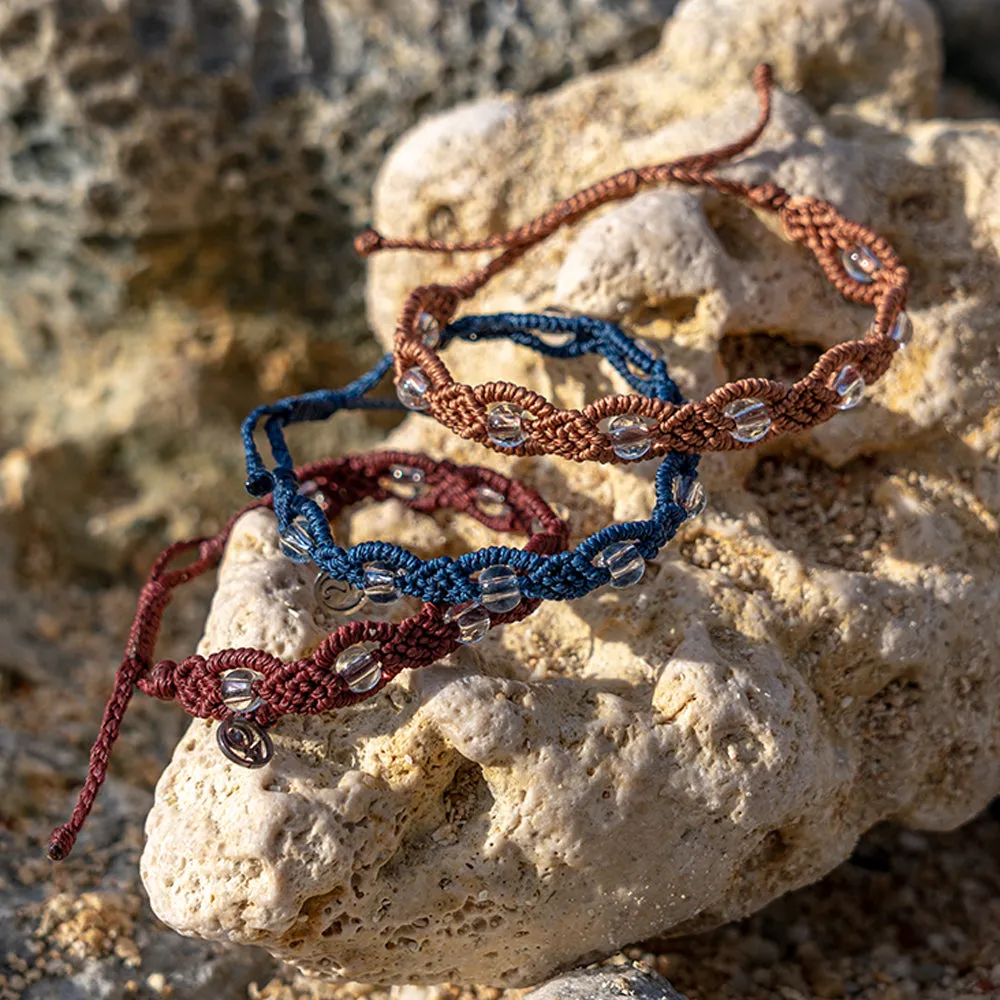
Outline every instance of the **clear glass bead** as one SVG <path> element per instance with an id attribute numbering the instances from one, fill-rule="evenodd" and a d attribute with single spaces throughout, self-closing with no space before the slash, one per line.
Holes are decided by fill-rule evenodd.
<path id="1" fill-rule="evenodd" d="M 688 518 L 698 517 L 704 510 L 707 504 L 707 494 L 702 484 L 696 477 L 680 475 L 675 477 L 672 482 L 672 495 L 674 500 L 685 512 Z"/>
<path id="2" fill-rule="evenodd" d="M 335 668 L 352 692 L 360 694 L 370 691 L 378 685 L 382 678 L 382 668 L 376 654 L 379 647 L 374 643 L 359 643 L 346 648 L 339 654 L 335 663 Z"/>
<path id="3" fill-rule="evenodd" d="M 314 583 L 314 594 L 317 602 L 322 610 L 327 613 L 349 615 L 360 609 L 365 603 L 367 598 L 363 592 L 346 581 L 336 579 L 321 571 L 316 577 Z"/>
<path id="4" fill-rule="evenodd" d="M 845 410 L 853 408 L 860 404 L 864 396 L 866 385 L 863 377 L 858 369 L 854 365 L 846 364 L 836 375 L 832 387 L 840 397 L 840 401 L 837 405 L 838 409 Z"/>
<path id="5" fill-rule="evenodd" d="M 401 589 L 399 579 L 400 573 L 392 564 L 382 561 L 374 561 L 364 565 L 364 593 L 373 604 L 391 604 L 401 597 Z"/>
<path id="6" fill-rule="evenodd" d="M 608 422 L 607 434 L 611 442 L 614 454 L 619 458 L 625 460 L 633 460 L 640 459 L 649 452 L 651 446 L 649 429 L 644 419 L 636 414 L 618 414 Z"/>
<path id="7" fill-rule="evenodd" d="M 611 578 L 609 582 L 612 587 L 623 588 L 636 584 L 642 579 L 645 571 L 645 561 L 634 544 L 629 541 L 613 542 L 598 553 L 595 562 L 609 571 Z"/>
<path id="8" fill-rule="evenodd" d="M 392 464 L 385 474 L 379 478 L 379 485 L 394 496 L 404 500 L 414 500 L 424 495 L 429 491 L 424 470 L 418 467 Z"/>
<path id="9" fill-rule="evenodd" d="M 514 448 L 520 445 L 526 440 L 527 436 L 523 423 L 525 411 L 512 403 L 502 402 L 491 407 L 487 416 L 487 429 L 489 438 L 493 443 L 505 448 Z"/>
<path id="10" fill-rule="evenodd" d="M 480 485 L 475 488 L 474 492 L 476 507 L 484 516 L 494 518 L 503 516 L 510 512 L 510 508 L 503 494 L 492 488 L 484 485 Z"/>
<path id="11" fill-rule="evenodd" d="M 435 317 L 429 313 L 422 312 L 417 316 L 416 329 L 421 336 L 423 344 L 429 348 L 434 349 L 440 344 L 441 338 L 441 329 L 440 325 Z"/>
<path id="12" fill-rule="evenodd" d="M 237 668 L 224 672 L 220 678 L 221 698 L 224 705 L 235 713 L 248 713 L 253 711 L 263 703 L 261 698 L 255 694 L 252 687 L 254 682 L 263 679 L 263 674 L 246 668 Z"/>
<path id="13" fill-rule="evenodd" d="M 881 267 L 880 262 L 866 247 L 859 245 L 848 251 L 844 251 L 842 255 L 842 263 L 845 270 L 851 278 L 861 283 L 868 284 L 872 283 L 875 274 Z"/>
<path id="14" fill-rule="evenodd" d="M 397 383 L 396 388 L 398 398 L 403 405 L 409 409 L 419 411 L 425 411 L 428 407 L 426 396 L 430 388 L 430 382 L 422 369 L 418 366 L 414 366 L 404 372 Z"/>
<path id="15" fill-rule="evenodd" d="M 516 572 L 508 565 L 493 565 L 481 571 L 477 580 L 481 594 L 481 602 L 490 613 L 502 614 L 513 610 L 521 601 L 520 585 Z"/>
<path id="16" fill-rule="evenodd" d="M 459 629 L 458 641 L 464 644 L 472 644 L 480 642 L 485 636 L 489 630 L 491 625 L 490 615 L 486 608 L 480 603 L 475 601 L 469 601 L 449 608 L 445 613 L 444 617 L 446 622 L 453 622 Z"/>
<path id="17" fill-rule="evenodd" d="M 753 443 L 761 440 L 766 436 L 771 426 L 771 420 L 765 403 L 759 400 L 750 398 L 732 401 L 724 409 L 722 413 L 734 421 L 735 426 L 731 433 L 736 440 L 745 443 Z"/>
<path id="18" fill-rule="evenodd" d="M 912 321 L 909 316 L 905 311 L 901 310 L 897 315 L 889 331 L 889 336 L 898 344 L 900 348 L 904 348 L 911 342 L 913 335 L 913 326 Z"/>
<path id="19" fill-rule="evenodd" d="M 281 534 L 279 548 L 282 554 L 293 562 L 301 564 L 310 562 L 310 553 L 313 541 L 309 528 L 308 520 L 304 515 L 298 514 Z"/>

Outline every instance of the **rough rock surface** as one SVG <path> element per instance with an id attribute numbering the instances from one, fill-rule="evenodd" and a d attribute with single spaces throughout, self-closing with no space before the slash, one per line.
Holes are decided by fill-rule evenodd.
<path id="1" fill-rule="evenodd" d="M 670 984 L 657 975 L 635 966 L 623 965 L 580 970 L 558 977 L 525 995 L 525 1000 L 602 1000 L 609 997 L 631 997 L 635 1000 L 686 1000 L 683 996 L 675 991 Z"/>
<path id="2" fill-rule="evenodd" d="M 653 46 L 675 0 L 523 1 L 513 4 L 400 0 L 391 4 L 329 0 L 6 0 L 0 6 L 0 447 L 13 450 L 0 467 L 0 497 L 22 542 L 18 565 L 35 576 L 121 573 L 130 559 L 141 568 L 160 545 L 226 514 L 241 499 L 237 423 L 253 404 L 363 370 L 375 357 L 374 345 L 362 336 L 361 269 L 349 241 L 367 215 L 372 177 L 389 144 L 422 114 L 477 94 L 543 89 L 590 68 L 627 59 Z M 363 422 L 334 430 L 321 445 L 368 443 Z"/>
<path id="3" fill-rule="evenodd" d="M 713 502 L 632 590 L 553 605 L 445 664 L 402 678 L 363 711 L 282 723 L 276 760 L 265 773 L 238 772 L 218 759 L 210 725 L 195 724 L 159 783 L 142 871 L 156 913 L 183 933 L 257 943 L 313 974 L 370 981 L 527 983 L 636 939 L 718 925 L 820 876 L 848 856 L 860 833 L 886 817 L 915 828 L 946 829 L 968 820 L 1000 789 L 1000 682 L 994 626 L 1000 507 L 996 266 L 1000 210 L 990 179 L 1000 163 L 1000 127 L 921 119 L 936 84 L 940 57 L 934 20 L 924 3 L 811 0 L 786 17 L 771 4 L 692 0 L 679 8 L 657 53 L 631 67 L 580 80 L 545 98 L 481 102 L 427 122 L 396 147 L 378 183 L 375 221 L 394 233 L 425 233 L 442 205 L 466 237 L 517 223 L 578 186 L 626 166 L 702 149 L 741 133 L 755 110 L 744 72 L 765 55 L 802 94 L 781 93 L 764 143 L 736 171 L 831 199 L 890 238 L 913 269 L 916 338 L 860 409 L 766 453 L 716 457 L 703 463 Z M 648 193 L 554 239 L 472 304 L 477 311 L 558 304 L 621 319 L 665 348 L 688 396 L 750 371 L 791 378 L 824 347 L 864 331 L 868 313 L 837 299 L 809 260 L 762 219 L 721 199 L 668 190 Z M 272 592 L 295 593 L 262 521 L 223 576 L 203 648 L 229 645 L 241 634 L 221 608 L 242 600 L 275 652 L 294 654 L 311 644 L 308 606 L 279 607 Z M 649 509 L 651 469 L 620 470 L 516 459 L 505 464 L 566 504 L 576 536 Z M 450 348 L 455 373 L 472 382 L 501 376 L 530 385 L 564 405 L 578 405 L 615 384 L 599 365 L 538 360 L 515 348 Z M 454 261 L 398 254 L 373 262 L 369 310 L 385 343 L 405 289 L 457 269 Z M 449 523 L 430 535 L 412 518 L 364 511 L 353 520 L 359 536 L 399 539 L 429 552 L 477 542 L 479 530 Z M 393 435 L 396 444 L 481 462 L 486 453 L 414 418 Z"/>

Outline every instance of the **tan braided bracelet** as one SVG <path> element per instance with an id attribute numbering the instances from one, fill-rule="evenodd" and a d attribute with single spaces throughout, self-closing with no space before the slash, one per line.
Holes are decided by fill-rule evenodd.
<path id="1" fill-rule="evenodd" d="M 371 228 L 359 235 L 354 244 L 362 256 L 389 249 L 410 249 L 452 253 L 504 248 L 504 252 L 455 283 L 419 286 L 407 297 L 395 332 L 394 361 L 397 394 L 407 407 L 426 412 L 463 438 L 471 439 L 500 452 L 521 455 L 553 454 L 573 460 L 618 463 L 636 461 L 617 454 L 612 442 L 624 433 L 650 443 L 643 459 L 673 451 L 697 453 L 741 448 L 785 434 L 806 430 L 861 402 L 865 388 L 885 373 L 896 351 L 912 337 L 912 324 L 905 312 L 910 274 L 887 242 L 863 225 L 845 218 L 829 202 L 791 194 L 773 183 L 750 184 L 717 176 L 711 170 L 753 146 L 771 117 L 771 68 L 763 64 L 756 69 L 753 82 L 761 104 L 758 122 L 748 134 L 732 144 L 707 153 L 621 172 L 582 190 L 515 230 L 468 242 L 386 238 Z M 777 214 L 788 237 L 811 250 L 832 285 L 849 300 L 875 307 L 875 317 L 864 339 L 841 343 L 826 351 L 803 379 L 790 386 L 769 379 L 749 378 L 723 385 L 699 402 L 680 405 L 639 395 L 608 395 L 579 410 L 562 410 L 531 390 L 502 381 L 470 386 L 455 382 L 436 349 L 442 328 L 452 320 L 460 304 L 549 235 L 606 203 L 631 198 L 640 188 L 670 181 L 736 196 L 755 208 Z"/>

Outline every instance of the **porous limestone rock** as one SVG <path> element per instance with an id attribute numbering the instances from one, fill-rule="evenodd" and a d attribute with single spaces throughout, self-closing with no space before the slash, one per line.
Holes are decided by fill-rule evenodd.
<path id="1" fill-rule="evenodd" d="M 698 151 L 741 134 L 756 113 L 750 85 L 730 72 L 735 50 L 745 69 L 766 56 L 805 94 L 777 93 L 774 119 L 758 149 L 727 171 L 829 198 L 891 239 L 913 272 L 914 341 L 860 407 L 801 437 L 703 462 L 712 503 L 650 567 L 641 585 L 542 609 L 445 663 L 401 677 L 363 709 L 279 724 L 275 761 L 263 772 L 243 772 L 219 759 L 210 724 L 195 723 L 159 782 L 142 870 L 154 910 L 182 933 L 254 943 L 316 975 L 379 982 L 530 983 L 634 940 L 721 924 L 822 875 L 847 856 L 860 834 L 881 819 L 932 830 L 962 824 L 1000 790 L 1000 673 L 996 641 L 1000 500 L 996 270 L 1000 204 L 991 180 L 1000 165 L 1000 125 L 916 118 L 932 79 L 867 61 L 902 44 L 908 64 L 934 73 L 939 60 L 935 24 L 917 0 L 745 2 L 742 20 L 719 17 L 720 0 L 688 0 L 666 30 L 661 50 L 631 67 L 587 77 L 543 98 L 483 102 L 427 122 L 398 145 L 378 181 L 375 221 L 394 234 L 424 234 L 444 207 L 462 237 L 513 226 L 575 189 L 625 166 Z M 784 241 L 772 221 L 716 196 L 670 189 L 647 192 L 551 239 L 470 303 L 469 312 L 560 305 L 615 318 L 664 348 L 687 396 L 700 397 L 725 378 L 757 373 L 792 379 L 827 346 L 863 333 L 871 313 L 838 299 L 803 249 Z M 318 640 L 305 572 L 279 560 L 272 525 L 262 513 L 245 523 L 223 570 L 203 649 L 234 644 L 247 620 L 271 650 L 294 656 Z M 565 505 L 575 537 L 650 509 L 652 464 L 622 469 L 496 456 L 416 417 L 394 432 L 392 444 L 510 469 Z M 514 346 L 455 345 L 447 350 L 454 373 L 469 382 L 508 377 L 571 407 L 621 385 L 602 363 L 541 360 Z M 407 288 L 456 274 L 473 260 L 392 253 L 372 261 L 369 309 L 384 344 Z M 352 538 L 389 537 L 429 554 L 486 542 L 485 530 L 451 517 L 427 524 L 392 507 L 362 510 L 351 521 Z M 708 39 L 687 62 L 693 34 Z"/>

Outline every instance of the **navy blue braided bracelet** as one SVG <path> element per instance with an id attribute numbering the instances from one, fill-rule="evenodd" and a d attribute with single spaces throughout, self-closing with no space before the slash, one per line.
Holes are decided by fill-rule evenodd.
<path id="1" fill-rule="evenodd" d="M 336 585 L 340 610 L 354 610 L 365 602 L 390 603 L 405 593 L 438 604 L 459 606 L 457 613 L 506 613 L 523 599 L 562 600 L 580 597 L 605 584 L 623 588 L 641 580 L 645 565 L 676 532 L 681 522 L 703 510 L 706 496 L 696 477 L 699 455 L 671 453 L 661 462 L 655 477 L 656 502 L 649 520 L 612 524 L 584 540 L 571 552 L 543 555 L 507 547 L 489 547 L 455 558 L 445 556 L 425 561 L 400 546 L 380 541 L 366 542 L 345 550 L 334 542 L 321 500 L 301 492 L 283 430 L 289 424 L 324 419 L 343 409 L 394 408 L 397 402 L 370 399 L 367 395 L 392 367 L 389 354 L 370 371 L 342 389 L 315 391 L 256 408 L 244 421 L 242 431 L 247 463 L 247 490 L 257 497 L 272 491 L 285 554 L 296 562 L 314 562 Z M 604 357 L 638 394 L 636 412 L 616 415 L 609 420 L 608 434 L 624 458 L 640 459 L 649 446 L 641 404 L 643 398 L 680 404 L 684 401 L 663 360 L 610 323 L 582 316 L 502 314 L 466 317 L 452 323 L 437 336 L 442 347 L 456 338 L 472 341 L 506 339 L 553 358 L 573 358 L 593 353 Z M 421 470 L 399 465 L 380 484 L 388 495 L 414 499 L 425 487 Z M 505 496 L 483 487 L 478 502 L 481 512 L 501 518 L 507 511 Z M 268 472 L 253 437 L 262 420 L 275 466 Z"/>

